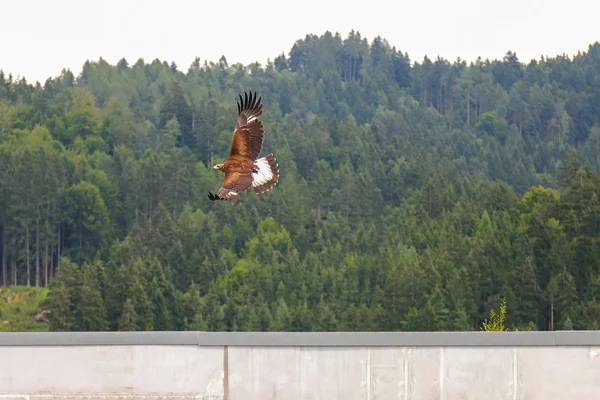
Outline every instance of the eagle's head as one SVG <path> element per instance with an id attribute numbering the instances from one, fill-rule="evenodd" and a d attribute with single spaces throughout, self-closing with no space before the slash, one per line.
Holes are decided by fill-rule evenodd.
<path id="1" fill-rule="evenodd" d="M 216 164 L 213 168 L 217 170 L 223 171 L 223 164 Z"/>

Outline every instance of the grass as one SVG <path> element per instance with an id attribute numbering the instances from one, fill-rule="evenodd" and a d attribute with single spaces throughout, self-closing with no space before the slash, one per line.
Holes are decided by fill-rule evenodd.
<path id="1" fill-rule="evenodd" d="M 41 305 L 48 293 L 48 289 L 31 287 L 18 286 L 14 287 L 0 287 L 0 332 L 48 331 L 48 324 L 43 322 L 39 322 L 34 319 L 34 316 L 41 311 Z"/>

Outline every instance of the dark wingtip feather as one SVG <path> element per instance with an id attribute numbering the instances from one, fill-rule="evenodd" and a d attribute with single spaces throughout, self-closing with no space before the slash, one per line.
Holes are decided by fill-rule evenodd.
<path id="1" fill-rule="evenodd" d="M 243 113 L 241 112 L 248 111 L 259 112 L 262 108 L 261 99 L 262 101 L 262 96 L 258 98 L 257 92 L 254 92 L 251 90 L 247 91 L 244 91 L 244 97 L 241 96 L 241 94 L 238 94 L 239 99 L 238 104 L 238 114 Z"/>

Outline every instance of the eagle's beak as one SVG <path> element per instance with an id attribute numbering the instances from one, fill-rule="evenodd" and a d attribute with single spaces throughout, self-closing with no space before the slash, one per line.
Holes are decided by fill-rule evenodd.
<path id="1" fill-rule="evenodd" d="M 214 165 L 216 166 L 213 166 L 213 169 L 218 170 L 218 165 Z"/>

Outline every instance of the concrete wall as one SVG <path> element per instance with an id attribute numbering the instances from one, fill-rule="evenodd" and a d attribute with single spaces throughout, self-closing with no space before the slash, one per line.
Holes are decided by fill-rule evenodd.
<path id="1" fill-rule="evenodd" d="M 235 333 L 167 332 L 43 333 L 0 333 L 0 400 L 9 400 L 140 398 L 164 398 L 248 400 L 261 399 L 310 400 L 457 399 L 524 399 L 531 400 L 600 399 L 600 332 L 563 332 L 376 333 Z"/>

